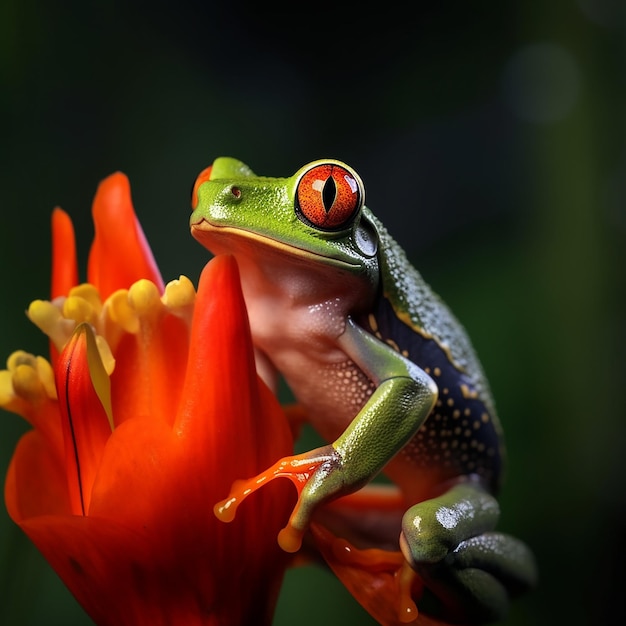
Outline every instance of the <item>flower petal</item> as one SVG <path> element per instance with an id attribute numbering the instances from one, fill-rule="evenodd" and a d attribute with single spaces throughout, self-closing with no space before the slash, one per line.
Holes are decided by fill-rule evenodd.
<path id="1" fill-rule="evenodd" d="M 245 624 L 270 626 L 272 617 L 267 615 L 268 598 L 273 592 L 276 564 L 268 561 L 265 570 L 250 571 L 248 565 L 225 572 L 206 545 L 196 543 L 194 552 L 177 553 L 181 539 L 197 531 L 195 527 L 189 531 L 177 525 L 177 533 L 170 536 L 157 535 L 149 530 L 135 532 L 114 519 L 95 517 L 48 516 L 25 521 L 20 525 L 98 626 L 241 626 Z M 200 537 L 211 536 L 210 528 Z M 168 502 L 161 502 L 162 509 L 167 509 Z"/>
<path id="2" fill-rule="evenodd" d="M 156 284 L 161 293 L 163 289 L 163 281 L 140 224 L 136 217 L 131 198 L 129 181 L 125 175 L 119 172 L 106 178 L 100 183 L 93 203 L 93 216 L 95 227 L 95 237 L 90 251 L 88 265 L 88 282 L 97 286 L 103 300 L 119 288 L 126 288 L 140 279 L 145 278 Z"/>
<path id="3" fill-rule="evenodd" d="M 133 622 L 122 617 L 118 623 L 190 625 L 207 624 L 240 626 L 249 623 L 264 625 L 271 624 L 270 615 L 264 615 L 262 607 L 273 607 L 287 557 L 278 547 L 274 538 L 279 526 L 271 510 L 252 506 L 249 515 L 232 524 L 221 524 L 212 514 L 209 503 L 217 498 L 216 490 L 222 482 L 219 474 L 209 474 L 211 466 L 235 451 L 213 449 L 211 440 L 201 440 L 190 455 L 189 445 L 163 421 L 140 417 L 126 421 L 114 431 L 104 452 L 100 471 L 94 484 L 89 519 L 111 519 L 129 532 L 122 533 L 107 549 L 108 559 L 113 563 L 131 560 L 142 587 L 133 594 L 122 595 L 123 602 L 110 595 L 107 619 L 102 624 L 116 623 L 113 617 L 129 610 L 134 615 L 142 615 L 136 605 L 145 603 L 160 607 L 162 612 L 149 622 L 143 618 Z M 152 549 L 144 554 L 135 554 L 134 536 L 144 535 Z M 109 582 L 98 587 L 104 590 Z"/>
<path id="4" fill-rule="evenodd" d="M 77 257 L 74 228 L 70 216 L 57 206 L 52 213 L 52 261 L 51 284 L 51 300 L 67 294 L 71 288 L 78 284 L 78 274 Z M 52 339 L 49 343 L 51 364 L 55 364 L 58 358 L 58 350 Z"/>
<path id="5" fill-rule="evenodd" d="M 93 332 L 88 324 L 82 323 L 77 328 L 74 334 L 59 357 L 56 370 L 59 401 L 65 444 L 67 478 L 72 510 L 76 515 L 86 515 L 89 509 L 91 490 L 104 448 L 111 433 L 112 418 L 110 408 L 109 384 L 107 375 L 100 359 Z"/>
<path id="6" fill-rule="evenodd" d="M 210 165 L 201 172 L 196 179 L 192 191 L 191 205 L 193 210 L 197 207 L 198 201 L 198 190 L 201 184 L 202 184 L 210 179 L 212 171 L 212 165 Z"/>
<path id="7" fill-rule="evenodd" d="M 234 480 L 253 475 L 294 448 L 287 418 L 275 397 L 257 375 L 249 326 L 235 258 L 227 255 L 213 258 L 204 268 L 199 283 L 192 327 L 189 359 L 179 412 L 174 426 L 190 464 L 186 480 L 190 487 L 188 507 L 199 510 L 210 496 L 213 504 L 226 494 Z M 290 484 L 277 482 L 260 493 L 255 494 L 246 509 L 231 524 L 222 524 L 215 518 L 208 524 L 217 539 L 214 558 L 234 572 L 236 562 L 246 562 L 247 576 L 254 572 L 265 571 L 268 579 L 280 583 L 280 572 L 289 556 L 277 547 L 276 536 L 287 519 L 295 500 L 295 494 Z"/>
<path id="8" fill-rule="evenodd" d="M 69 515 L 71 511 L 66 476 L 59 450 L 54 448 L 42 433 L 37 430 L 31 430 L 20 438 L 10 464 L 5 483 L 5 503 L 10 516 L 18 524 L 27 519 L 43 515 Z"/>
<path id="9" fill-rule="evenodd" d="M 114 414 L 116 426 L 131 418 L 150 415 L 154 419 L 162 419 L 171 425 L 175 417 L 185 372 L 189 345 L 189 332 L 188 323 L 173 313 L 162 303 L 155 285 L 143 279 L 132 286 L 128 293 L 126 306 L 136 323 L 135 332 L 123 335 L 116 348 L 116 366 L 111 378 L 112 382 Z M 131 380 L 135 380 L 137 384 L 127 384 Z"/>
<path id="10" fill-rule="evenodd" d="M 149 554 L 154 548 L 143 535 L 122 527 L 114 520 L 88 517 L 66 516 L 44 516 L 23 521 L 20 525 L 82 606 L 99 626 L 156 626 L 170 624 L 179 624 L 163 611 L 162 604 L 154 594 L 156 590 L 163 591 L 163 587 L 146 584 L 144 564 L 150 562 Z M 199 621 L 189 621 L 190 625 L 200 625 Z M 117 558 L 124 551 L 124 558 Z M 163 575 L 161 571 L 151 575 Z"/>
<path id="11" fill-rule="evenodd" d="M 60 208 L 55 208 L 52 215 L 52 266 L 51 289 L 51 300 L 61 296 L 67 295 L 70 289 L 78 284 L 78 273 L 75 238 L 73 224 L 68 214 Z"/>
<path id="12" fill-rule="evenodd" d="M 239 273 L 234 257 L 224 254 L 214 258 L 204 267 L 199 283 L 192 326 L 188 366 L 176 424 L 176 428 L 192 447 L 196 441 L 210 439 L 215 449 L 237 451 L 223 456 L 215 465 L 213 475 L 226 479 L 249 476 L 275 460 L 281 451 L 292 450 L 291 433 L 285 416 L 277 401 L 257 375 L 247 314 L 239 280 Z M 240 420 L 238 424 L 225 427 L 223 420 L 227 416 L 233 416 Z"/>

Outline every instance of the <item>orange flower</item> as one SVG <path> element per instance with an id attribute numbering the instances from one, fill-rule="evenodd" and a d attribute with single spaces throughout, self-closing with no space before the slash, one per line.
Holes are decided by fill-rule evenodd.
<path id="1" fill-rule="evenodd" d="M 251 341 L 235 260 L 220 256 L 207 263 L 196 291 L 185 277 L 164 286 L 132 207 L 128 180 L 116 173 L 101 183 L 94 202 L 95 239 L 90 252 L 86 283 L 79 286 L 73 230 L 69 217 L 58 208 L 53 215 L 52 300 L 32 302 L 27 314 L 51 339 L 51 361 L 23 352 L 13 353 L 0 377 L 0 406 L 24 417 L 33 427 L 18 443 L 6 478 L 5 499 L 10 516 L 28 535 L 94 621 L 101 626 L 270 624 L 287 557 L 274 540 L 295 502 L 288 486 L 278 484 L 255 496 L 232 524 L 222 524 L 213 515 L 213 504 L 223 497 L 235 479 L 253 475 L 293 449 L 287 419 L 273 396 L 256 375 Z"/>

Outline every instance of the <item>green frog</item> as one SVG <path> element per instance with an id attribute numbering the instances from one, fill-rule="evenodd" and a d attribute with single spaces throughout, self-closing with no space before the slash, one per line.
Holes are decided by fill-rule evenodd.
<path id="1" fill-rule="evenodd" d="M 298 488 L 298 501 L 278 540 L 285 551 L 297 551 L 316 511 L 324 504 L 361 489 L 381 473 L 398 486 L 407 505 L 399 531 L 399 547 L 408 564 L 422 578 L 429 598 L 426 610 L 446 620 L 479 623 L 501 619 L 507 612 L 511 597 L 535 584 L 536 568 L 532 553 L 521 540 L 494 530 L 500 513 L 496 498 L 502 477 L 504 452 L 502 431 L 485 375 L 464 328 L 408 260 L 404 252 L 365 203 L 365 188 L 359 175 L 345 163 L 331 159 L 313 161 L 288 178 L 261 177 L 237 159 L 221 157 L 199 175 L 194 188 L 190 223 L 193 236 L 213 254 L 233 254 L 238 263 L 260 375 L 274 388 L 281 375 L 291 389 L 306 420 L 327 443 L 314 450 L 280 460 L 261 475 L 233 487 L 233 493 L 217 507 L 217 514 L 227 522 L 246 495 L 278 476 L 291 478 Z"/>

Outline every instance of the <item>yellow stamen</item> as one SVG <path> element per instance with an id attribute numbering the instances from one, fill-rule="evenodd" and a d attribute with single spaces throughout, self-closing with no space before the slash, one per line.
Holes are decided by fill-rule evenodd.
<path id="1" fill-rule="evenodd" d="M 9 405 L 15 397 L 15 391 L 13 387 L 13 374 L 8 370 L 0 370 L 0 407 L 5 407 Z"/>
<path id="2" fill-rule="evenodd" d="M 125 331 L 132 334 L 139 332 L 139 323 L 138 316 L 129 303 L 128 290 L 118 290 L 111 295 L 106 301 L 104 309 L 108 317 L 114 324 L 118 325 Z"/>
<path id="3" fill-rule="evenodd" d="M 114 352 L 124 333 L 137 334 L 142 330 L 142 318 L 153 318 L 168 311 L 184 319 L 191 320 L 196 293 L 193 285 L 188 278 L 182 276 L 168 284 L 162 298 L 156 285 L 147 279 L 138 280 L 129 290 L 121 289 L 109 296 L 103 304 L 98 291 L 94 285 L 85 283 L 71 289 L 67 297 L 60 297 L 52 301 L 34 300 L 27 311 L 28 318 L 49 337 L 59 351 L 63 349 L 78 324 L 87 323 L 92 326 L 99 355 L 107 375 L 111 375 L 115 366 Z M 28 363 L 37 370 L 37 376 L 49 398 L 56 398 L 52 368 L 45 359 L 40 363 Z M 12 398 L 15 391 L 7 375 L 3 374 L 0 383 L 0 398 Z M 34 390 L 28 375 L 24 371 L 18 379 L 25 390 Z M 150 325 L 150 319 L 144 319 Z"/>
<path id="4" fill-rule="evenodd" d="M 91 304 L 90 302 L 83 298 L 78 296 L 69 296 L 64 300 L 62 312 L 64 317 L 70 319 L 74 320 L 77 324 L 83 322 L 93 324 L 97 321 L 98 312 Z"/>
<path id="5" fill-rule="evenodd" d="M 190 320 L 193 313 L 193 309 L 196 295 L 196 292 L 192 282 L 185 276 L 181 275 L 178 280 L 172 280 L 165 286 L 165 290 L 161 300 L 165 307 L 173 314 L 179 317 Z"/>
<path id="6" fill-rule="evenodd" d="M 185 276 L 181 275 L 179 279 L 170 281 L 166 286 L 164 295 L 162 299 L 164 304 L 169 308 L 180 308 L 189 306 L 193 304 L 195 300 L 196 292 L 191 280 Z"/>
<path id="7" fill-rule="evenodd" d="M 146 279 L 142 279 L 133 284 L 128 291 L 128 300 L 130 305 L 135 311 L 140 316 L 155 314 L 161 311 L 163 307 L 159 294 L 158 289 L 155 284 Z"/>
<path id="8" fill-rule="evenodd" d="M 16 394 L 25 399 L 30 400 L 35 400 L 45 395 L 45 390 L 37 373 L 36 369 L 29 364 L 19 364 L 13 373 L 13 387 Z"/>
<path id="9" fill-rule="evenodd" d="M 43 386 L 49 398 L 53 399 L 57 399 L 57 394 L 54 376 L 54 371 L 50 362 L 42 356 L 36 356 L 36 370 Z"/>
<path id="10" fill-rule="evenodd" d="M 7 404 L 16 395 L 28 400 L 33 400 L 45 395 L 52 399 L 57 398 L 53 369 L 50 363 L 44 358 L 19 350 L 11 354 L 7 360 L 7 370 L 0 372 L 1 377 L 0 386 L 0 404 Z"/>
<path id="11" fill-rule="evenodd" d="M 99 314 L 102 308 L 102 303 L 98 289 L 93 285 L 89 283 L 84 283 L 73 288 L 69 292 L 69 297 L 78 297 L 87 302 L 95 309 Z"/>
<path id="12" fill-rule="evenodd" d="M 28 318 L 45 333 L 51 340 L 60 352 L 66 343 L 70 338 L 75 326 L 74 320 L 64 318 L 62 312 L 58 306 L 48 301 L 36 300 L 30 304 L 27 313 Z"/>
<path id="13" fill-rule="evenodd" d="M 7 360 L 7 369 L 11 372 L 15 372 L 18 366 L 23 365 L 30 365 L 34 367 L 36 362 L 36 357 L 28 352 L 21 350 L 17 350 L 10 355 Z"/>

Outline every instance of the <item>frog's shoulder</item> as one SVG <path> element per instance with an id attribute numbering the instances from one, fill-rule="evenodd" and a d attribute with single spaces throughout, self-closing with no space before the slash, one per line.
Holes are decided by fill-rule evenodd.
<path id="1" fill-rule="evenodd" d="M 365 207 L 364 213 L 374 226 L 379 237 L 379 249 L 378 253 L 382 280 L 382 296 L 388 300 L 393 308 L 398 319 L 423 336 L 434 339 L 448 355 L 452 363 L 476 380 L 476 383 L 488 393 L 487 384 L 481 367 L 465 329 L 440 297 L 435 293 L 409 261 L 405 252 L 371 211 Z"/>

